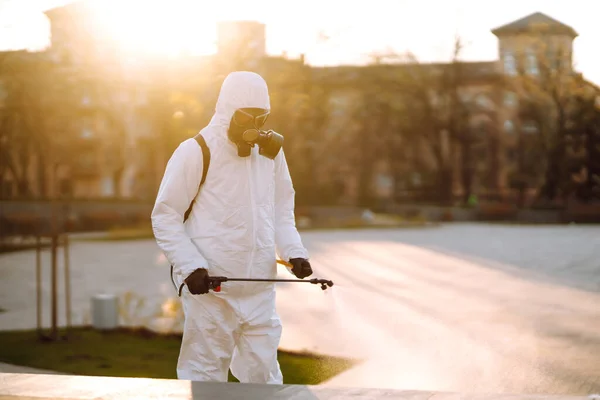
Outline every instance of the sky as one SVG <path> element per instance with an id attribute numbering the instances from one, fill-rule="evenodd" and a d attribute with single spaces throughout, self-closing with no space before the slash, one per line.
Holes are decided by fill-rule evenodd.
<path id="1" fill-rule="evenodd" d="M 251 0 L 217 0 L 210 2 L 199 0 L 122 0 L 118 2 L 124 9 L 121 20 L 113 16 L 112 29 L 116 29 L 133 46 L 167 54 L 181 48 L 200 54 L 209 54 L 215 51 L 216 22 L 220 20 L 256 20 L 267 24 L 267 52 L 276 55 L 286 52 L 292 58 L 304 52 L 309 63 L 316 65 L 352 64 L 364 62 L 370 53 L 392 50 L 399 53 L 410 51 L 423 61 L 445 61 L 452 56 L 454 36 L 458 34 L 466 44 L 462 58 L 469 61 L 488 61 L 498 59 L 497 40 L 490 30 L 535 12 L 542 12 L 571 26 L 580 34 L 574 45 L 575 67 L 593 82 L 600 84 L 600 57 L 594 49 L 600 47 L 600 3 L 592 0 L 505 0 L 501 1 L 463 0 L 371 0 L 367 1 L 329 0 Z M 39 49 L 49 44 L 49 23 L 42 11 L 70 2 L 66 0 L 0 0 L 0 49 L 30 48 Z M 140 24 L 139 12 L 145 14 L 149 23 Z M 98 12 L 109 12 L 107 7 Z"/>

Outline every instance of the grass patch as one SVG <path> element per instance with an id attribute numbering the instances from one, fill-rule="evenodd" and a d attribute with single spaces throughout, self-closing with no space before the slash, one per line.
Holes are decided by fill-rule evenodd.
<path id="1" fill-rule="evenodd" d="M 181 335 L 160 335 L 147 330 L 134 330 L 124 328 L 109 332 L 101 332 L 88 328 L 72 328 L 69 333 L 68 338 L 54 342 L 40 340 L 36 331 L 0 331 L 0 361 L 17 365 L 82 375 L 176 379 L 176 366 L 181 340 Z M 354 361 L 343 359 L 291 353 L 280 351 L 278 357 L 284 378 L 284 383 L 295 384 L 317 384 L 334 376 L 354 365 Z M 234 382 L 238 381 L 230 374 L 229 381 Z"/>

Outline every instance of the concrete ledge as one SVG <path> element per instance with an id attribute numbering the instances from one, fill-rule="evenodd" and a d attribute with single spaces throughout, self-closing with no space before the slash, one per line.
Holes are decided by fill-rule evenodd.
<path id="1" fill-rule="evenodd" d="M 274 385 L 196 382 L 181 380 L 174 380 L 139 378 L 123 378 L 56 375 L 22 374 L 2 373 L 0 377 L 0 400 L 16 399 L 59 400 L 109 399 L 114 400 L 139 399 L 190 399 L 194 400 L 223 399 L 235 400 L 239 399 L 254 400 L 282 399 L 307 400 L 338 400 L 342 399 L 365 400 L 391 399 L 414 400 L 454 400 L 459 399 L 482 400 L 518 399 L 529 400 L 548 400 L 587 399 L 580 396 L 509 395 L 462 394 L 418 391 L 402 391 L 361 388 L 344 389 L 319 386 L 287 385 Z"/>

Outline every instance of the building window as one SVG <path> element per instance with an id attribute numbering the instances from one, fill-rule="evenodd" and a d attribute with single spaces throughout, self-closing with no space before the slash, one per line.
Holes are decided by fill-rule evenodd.
<path id="1" fill-rule="evenodd" d="M 555 71 L 559 69 L 560 65 L 560 56 L 561 54 L 554 48 L 549 48 L 546 52 L 546 64 L 551 70 Z"/>
<path id="2" fill-rule="evenodd" d="M 536 55 L 534 51 L 530 49 L 527 51 L 526 58 L 526 64 L 527 62 L 526 69 L 528 74 L 533 75 L 538 75 L 539 73 L 538 60 Z"/>
<path id="3" fill-rule="evenodd" d="M 71 196 L 73 192 L 73 187 L 72 183 L 70 179 L 61 179 L 59 182 L 59 190 L 61 195 L 66 196 Z"/>
<path id="4" fill-rule="evenodd" d="M 349 99 L 342 94 L 338 95 L 334 95 L 329 98 L 329 108 L 334 117 L 343 117 L 347 112 L 350 106 Z"/>
<path id="5" fill-rule="evenodd" d="M 61 61 L 61 55 L 59 50 L 58 49 L 54 49 L 51 53 L 50 58 L 53 63 L 60 63 Z"/>
<path id="6" fill-rule="evenodd" d="M 0 198 L 11 198 L 16 195 L 16 191 L 14 189 L 14 185 L 12 181 L 4 180 L 5 181 L 0 181 Z"/>
<path id="7" fill-rule="evenodd" d="M 571 57 L 569 56 L 567 56 L 561 60 L 561 69 L 565 71 L 570 71 L 571 69 Z"/>
<path id="8" fill-rule="evenodd" d="M 118 102 L 125 103 L 129 101 L 129 98 L 130 96 L 127 90 L 128 89 L 123 89 L 121 90 L 115 94 L 115 98 L 116 102 Z"/>
<path id="9" fill-rule="evenodd" d="M 94 165 L 94 158 L 92 154 L 80 154 L 78 158 L 79 163 L 79 167 L 83 169 L 89 169 L 93 167 Z"/>
<path id="10" fill-rule="evenodd" d="M 511 75 L 513 76 L 517 74 L 516 61 L 515 57 L 513 53 L 509 51 L 505 51 L 503 58 L 504 66 L 504 71 L 507 75 Z"/>
<path id="11" fill-rule="evenodd" d="M 517 151 L 513 148 L 509 148 L 507 149 L 506 150 L 506 159 L 508 162 L 512 162 L 516 161 L 517 157 Z"/>
<path id="12" fill-rule="evenodd" d="M 84 127 L 81 132 L 81 137 L 85 139 L 87 139 L 93 137 L 93 134 L 92 130 L 88 127 Z"/>
<path id="13" fill-rule="evenodd" d="M 250 40 L 248 44 L 248 48 L 252 50 L 258 50 L 260 46 L 260 44 L 258 40 Z"/>
<path id="14" fill-rule="evenodd" d="M 102 181 L 102 196 L 105 197 L 111 197 L 115 195 L 113 180 L 109 177 L 104 177 Z"/>
<path id="15" fill-rule="evenodd" d="M 538 128 L 537 124 L 533 121 L 524 121 L 522 124 L 522 131 L 525 133 L 533 134 L 538 132 Z"/>
<path id="16" fill-rule="evenodd" d="M 148 99 L 147 94 L 146 92 L 142 90 L 138 90 L 137 93 L 137 104 L 140 105 L 147 105 L 148 103 Z"/>
<path id="17" fill-rule="evenodd" d="M 515 92 L 506 92 L 504 94 L 504 100 L 503 102 L 505 107 L 513 108 L 517 106 L 518 104 L 518 98 Z"/>
<path id="18" fill-rule="evenodd" d="M 504 125 L 504 131 L 508 133 L 514 133 L 514 123 L 510 120 L 505 120 Z"/>
<path id="19" fill-rule="evenodd" d="M 476 102 L 478 106 L 484 109 L 490 110 L 494 108 L 494 105 L 492 100 L 486 96 L 484 95 L 480 95 L 476 97 Z"/>

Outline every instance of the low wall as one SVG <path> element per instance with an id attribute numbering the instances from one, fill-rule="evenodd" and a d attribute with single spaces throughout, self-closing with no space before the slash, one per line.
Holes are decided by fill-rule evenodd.
<path id="1" fill-rule="evenodd" d="M 575 203 L 571 202 L 568 205 L 563 218 L 564 222 L 587 223 L 600 223 L 600 204 L 596 203 L 587 204 Z"/>
<path id="2" fill-rule="evenodd" d="M 387 207 L 387 211 L 392 213 L 401 215 L 407 218 L 418 216 L 421 216 L 425 219 L 431 221 L 453 221 L 462 222 L 473 221 L 477 219 L 477 211 L 471 208 L 451 207 L 438 206 L 432 205 L 397 204 Z"/>
<path id="3" fill-rule="evenodd" d="M 63 227 L 72 232 L 93 231 L 104 230 L 121 226 L 149 225 L 153 204 L 147 202 L 120 200 L 94 200 L 58 201 L 53 204 L 48 201 L 26 201 L 0 201 L 0 236 L 21 233 L 29 234 L 50 231 L 52 216 L 56 214 L 58 226 Z M 410 220 L 419 219 L 438 222 L 503 221 L 522 223 L 567 223 L 571 222 L 582 223 L 589 222 L 600 223 L 600 205 L 569 204 L 565 209 L 518 209 L 510 203 L 483 203 L 476 207 L 450 207 L 431 205 L 399 204 L 385 206 L 385 212 L 396 214 Z M 313 225 L 335 226 L 337 222 L 342 225 L 349 220 L 360 219 L 364 209 L 352 206 L 296 207 L 296 218 L 308 217 Z"/>
<path id="4" fill-rule="evenodd" d="M 47 201 L 0 201 L 0 235 L 7 235 L 15 233 L 24 234 L 51 231 L 52 217 L 56 217 L 56 222 L 60 230 L 65 228 L 71 232 L 84 231 L 103 230 L 118 226 L 128 226 L 149 223 L 153 204 L 129 201 L 105 201 L 101 200 L 91 201 L 58 201 L 54 203 Z"/>
<path id="5" fill-rule="evenodd" d="M 425 205 L 399 205 L 389 206 L 388 211 L 409 217 L 412 215 L 419 214 L 425 219 L 431 221 L 447 222 L 498 221 L 506 221 L 522 223 L 539 223 L 556 224 L 570 221 L 563 210 L 519 209 L 511 205 L 483 205 L 476 207 L 460 207 Z"/>

